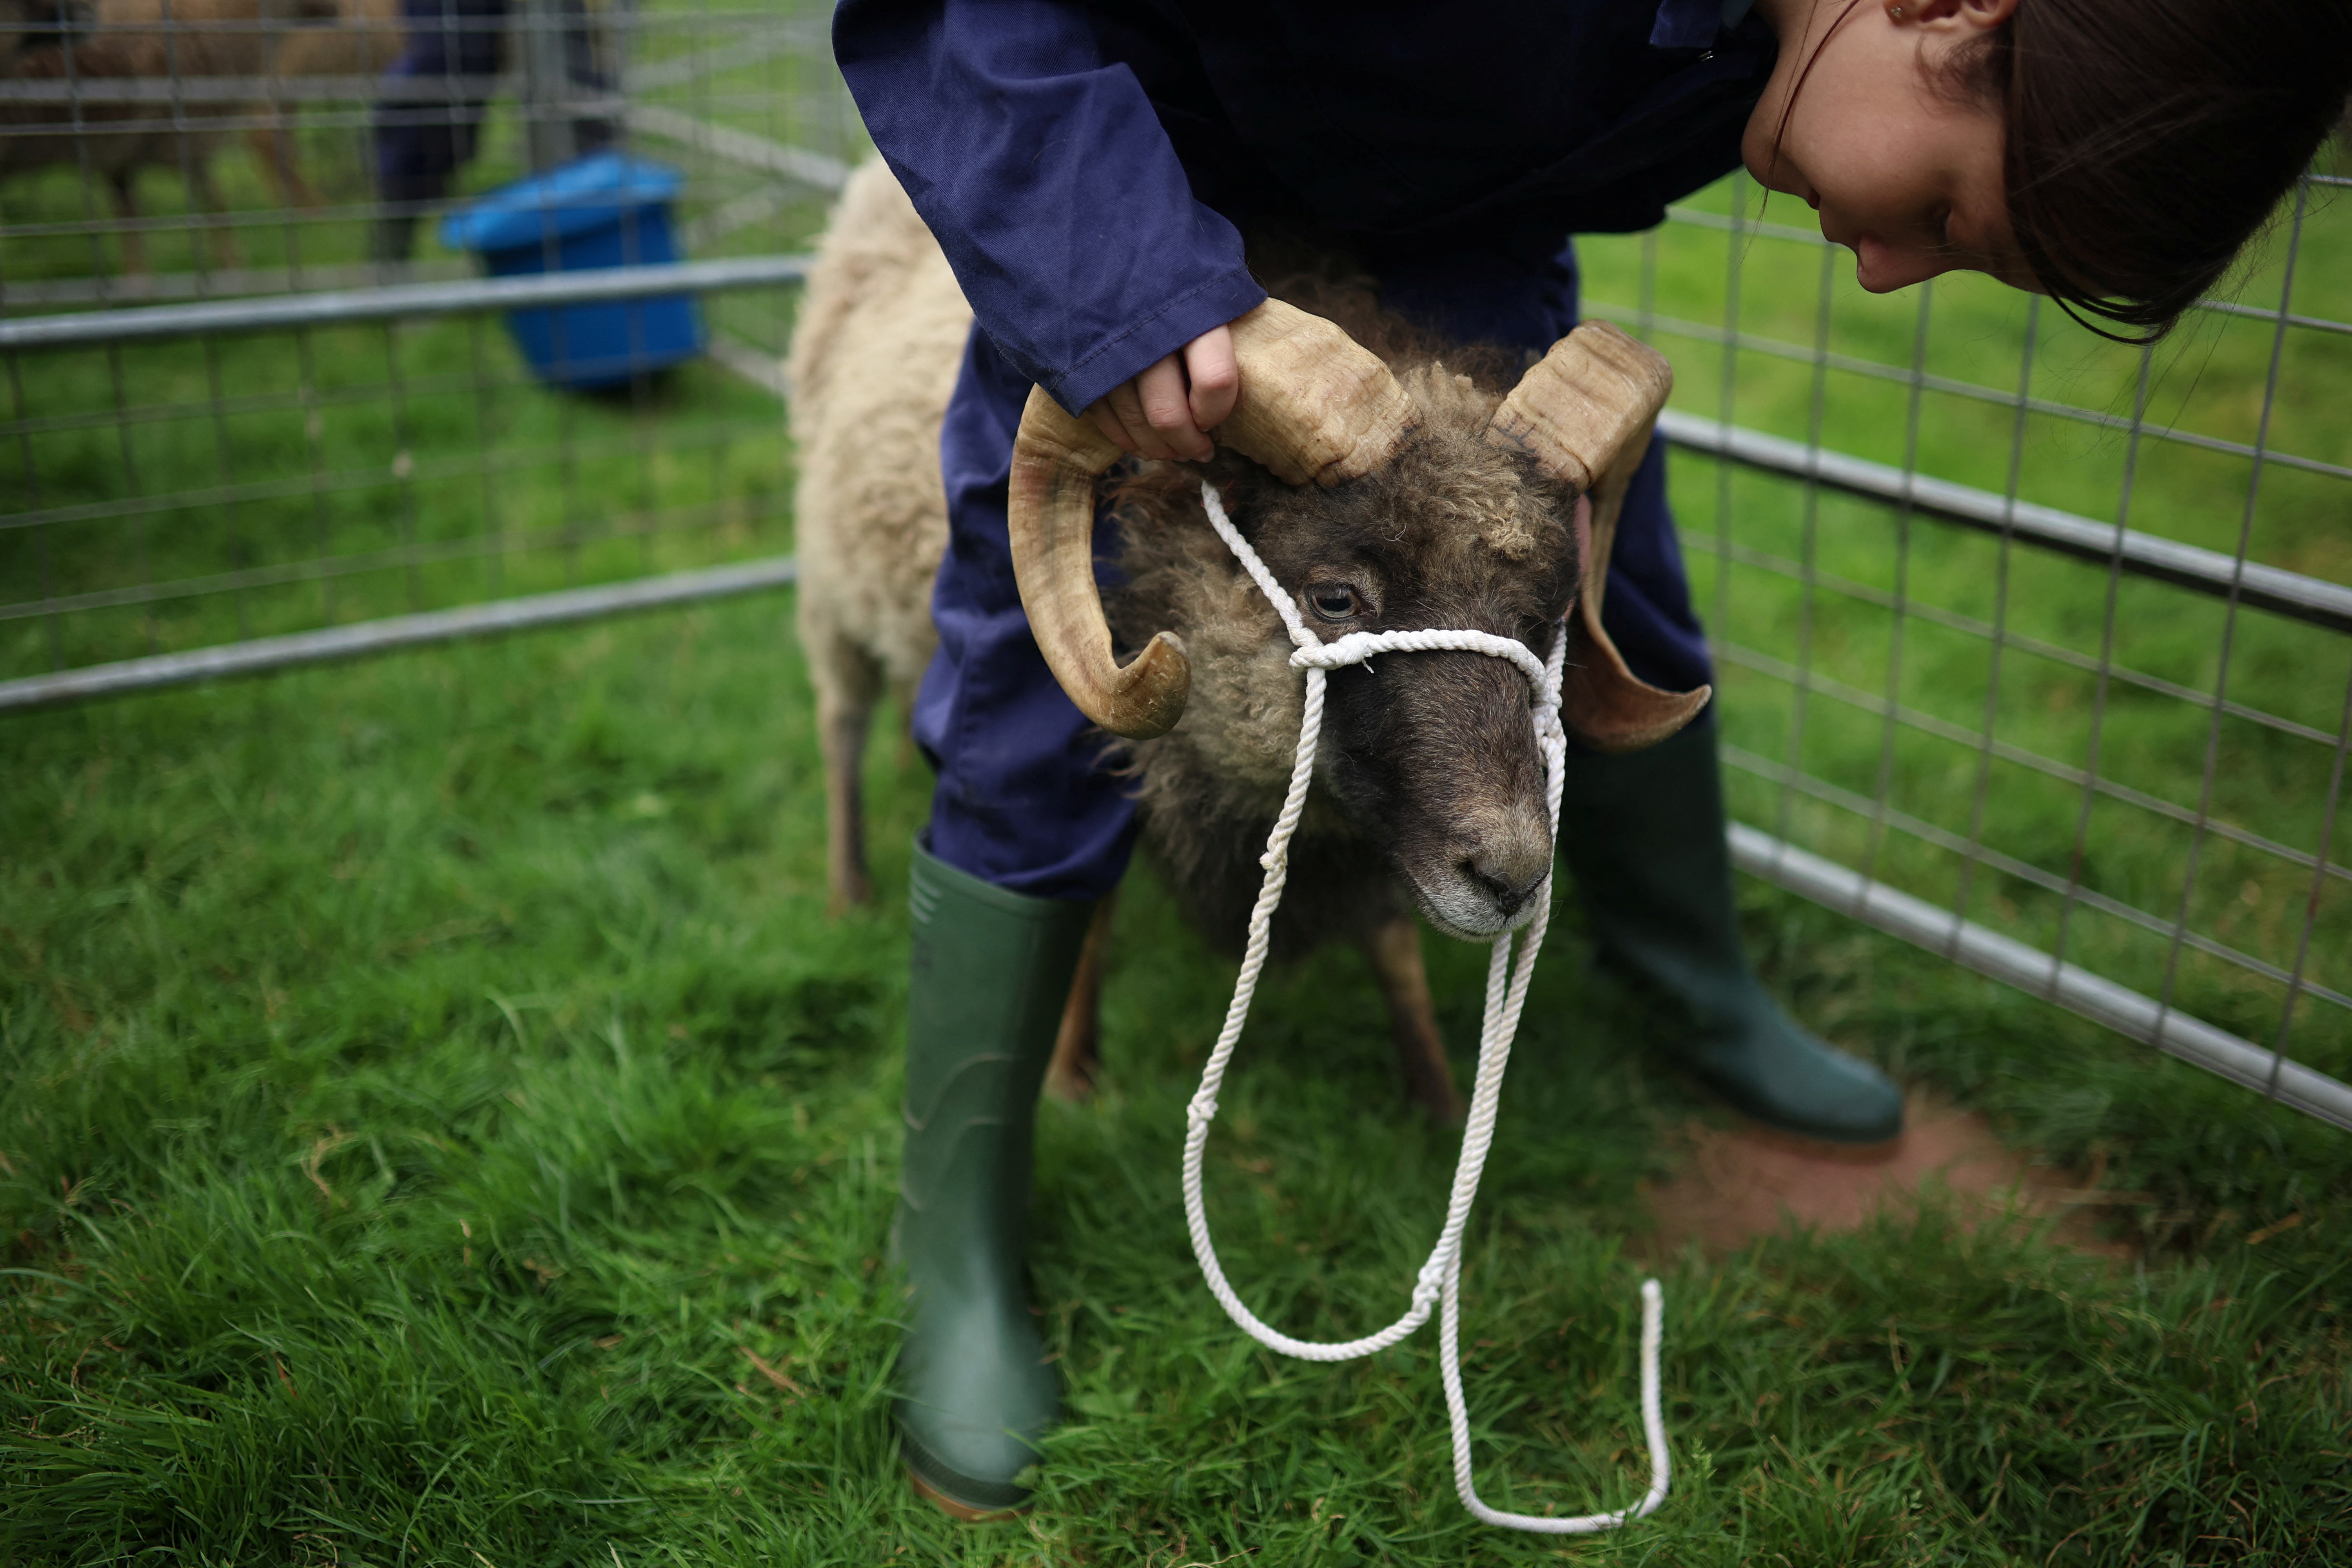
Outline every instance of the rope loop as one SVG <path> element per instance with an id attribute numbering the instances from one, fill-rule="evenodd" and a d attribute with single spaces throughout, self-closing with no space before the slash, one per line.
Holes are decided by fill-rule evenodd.
<path id="1" fill-rule="evenodd" d="M 1558 833 L 1568 740 L 1560 718 L 1560 690 L 1568 635 L 1564 623 L 1556 627 L 1547 657 L 1539 658 L 1517 640 L 1475 630 L 1424 629 L 1381 633 L 1353 632 L 1325 644 L 1306 626 L 1290 597 L 1230 521 L 1213 485 L 1202 484 L 1202 501 L 1210 523 L 1281 618 L 1296 649 L 1288 662 L 1305 673 L 1301 729 L 1288 789 L 1260 861 L 1266 876 L 1251 914 L 1236 988 L 1188 1113 L 1181 1183 L 1188 1228 L 1206 1285 L 1234 1322 L 1266 1347 L 1304 1360 L 1335 1362 L 1366 1356 L 1401 1342 L 1441 1308 L 1439 1363 L 1447 1404 L 1457 1492 L 1467 1510 L 1487 1524 L 1539 1533 L 1580 1534 L 1608 1530 L 1651 1513 L 1665 1498 L 1671 1472 L 1660 1405 L 1658 1363 L 1664 1297 L 1654 1278 L 1643 1282 L 1642 1404 L 1652 1472 L 1651 1489 L 1639 1504 L 1623 1511 L 1566 1518 L 1523 1515 L 1492 1509 L 1476 1496 L 1458 1352 L 1459 1280 L 1464 1237 L 1497 1119 L 1501 1081 L 1549 917 L 1549 900 L 1539 902 L 1514 963 L 1512 932 L 1498 934 L 1492 946 L 1486 1012 L 1471 1101 L 1444 1224 L 1415 1281 L 1405 1314 L 1373 1335 L 1337 1343 L 1297 1340 L 1264 1323 L 1243 1303 L 1222 1269 L 1208 1226 L 1202 1173 L 1208 1135 L 1218 1108 L 1215 1095 L 1241 1035 L 1269 948 L 1271 922 L 1286 880 L 1288 848 L 1301 818 L 1318 751 L 1327 673 L 1388 652 L 1461 651 L 1507 658 L 1526 674 L 1531 688 L 1531 719 L 1547 769 L 1547 801 L 1552 832 Z"/>
<path id="2" fill-rule="evenodd" d="M 1507 658 L 1517 666 L 1534 688 L 1534 707 L 1540 711 L 1548 700 L 1557 711 L 1557 680 L 1548 686 L 1547 663 L 1516 639 L 1475 630 L 1421 630 L 1375 633 L 1360 631 L 1347 634 L 1327 644 L 1318 641 L 1298 647 L 1288 658 L 1292 668 L 1328 670 L 1368 661 L 1371 656 L 1386 652 L 1464 651 Z"/>

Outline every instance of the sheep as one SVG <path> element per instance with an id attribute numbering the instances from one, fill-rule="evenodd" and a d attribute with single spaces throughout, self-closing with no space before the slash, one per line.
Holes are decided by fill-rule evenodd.
<path id="1" fill-rule="evenodd" d="M 332 16 L 331 25 L 305 26 L 289 35 L 277 50 L 272 74 L 281 79 L 311 78 L 373 79 L 380 76 L 401 58 L 406 44 L 405 26 L 399 0 L 320 0 Z M 315 209 L 322 205 L 320 197 L 301 174 L 291 117 L 270 105 L 256 110 L 268 121 L 247 132 L 247 145 L 274 179 L 284 205 Z"/>
<path id="2" fill-rule="evenodd" d="M 57 46 L 73 18 L 56 0 L 0 0 L 0 79 L 13 74 L 16 59 L 22 54 Z"/>
<path id="3" fill-rule="evenodd" d="M 873 900 L 863 846 L 860 767 L 874 705 L 887 686 L 903 716 L 910 712 L 914 689 L 937 645 L 928 598 L 949 533 L 937 453 L 940 429 L 971 315 L 942 254 L 883 163 L 864 165 L 847 183 L 812 268 L 785 370 L 797 450 L 798 635 L 810 664 L 827 798 L 829 883 L 835 910 Z"/>
<path id="4" fill-rule="evenodd" d="M 1518 354 L 1434 342 L 1376 307 L 1370 284 L 1320 255 L 1303 267 L 1254 255 L 1276 300 L 1235 326 L 1244 362 L 1244 399 L 1207 464 L 1120 464 L 1108 493 L 1121 540 L 1118 584 L 1097 596 L 1090 542 L 1100 475 L 1118 455 L 1089 425 L 1033 394 L 1013 458 L 1013 543 L 1024 604 L 1046 659 L 1133 782 L 1142 840 L 1193 925 L 1235 952 L 1259 887 L 1258 858 L 1293 763 L 1302 697 L 1283 622 L 1208 525 L 1199 492 L 1205 479 L 1319 635 L 1444 626 L 1512 636 L 1540 653 L 1574 606 L 1564 716 L 1591 742 L 1622 750 L 1664 738 L 1698 711 L 1709 692 L 1664 693 L 1634 680 L 1599 626 L 1597 598 L 1616 510 L 1670 379 L 1662 360 L 1608 327 L 1585 326 L 1523 375 Z M 857 764 L 874 702 L 886 683 L 905 700 L 935 644 L 926 605 L 947 532 L 935 446 L 970 319 L 941 257 L 906 198 L 878 163 L 854 176 L 813 268 L 793 353 L 793 430 L 802 447 L 800 623 L 816 696 L 828 799 L 828 868 L 836 905 L 870 900 L 860 833 Z M 1322 751 L 1273 938 L 1278 957 L 1339 939 L 1362 949 L 1385 996 L 1410 1098 L 1442 1120 L 1461 1109 L 1432 1009 L 1414 910 L 1447 934 L 1484 940 L 1524 921 L 1549 893 L 1553 847 L 1525 677 L 1509 662 L 1472 653 L 1413 653 L 1336 670 L 1328 681 Z M 1380 411 L 1311 459 L 1267 437 L 1276 415 L 1252 403 L 1251 353 L 1338 375 Z M 1082 958 L 1047 1086 L 1067 1097 L 1093 1080 L 1103 910 Z M 1330 488 L 1303 482 L 1327 458 L 1349 475 Z M 1119 668 L 1111 644 L 1144 651 Z"/>
<path id="5" fill-rule="evenodd" d="M 334 0 L 95 0 L 83 16 L 59 6 L 57 34 L 17 50 L 6 69 L 13 79 L 65 83 L 221 77 L 257 78 L 269 74 L 289 28 L 335 16 Z M 93 100 L 77 106 L 34 101 L 8 105 L 0 122 L 0 177 L 58 164 L 75 165 L 109 186 L 119 217 L 132 224 L 140 216 L 134 183 L 141 169 L 158 165 L 181 172 L 197 205 L 215 215 L 226 209 L 210 171 L 210 158 L 229 134 L 203 122 L 246 116 L 251 106 L 206 99 L 173 103 Z M 125 227 L 121 241 L 125 271 L 147 271 L 143 237 L 137 227 Z M 235 247 L 226 229 L 215 231 L 215 250 L 223 266 L 234 264 Z"/>

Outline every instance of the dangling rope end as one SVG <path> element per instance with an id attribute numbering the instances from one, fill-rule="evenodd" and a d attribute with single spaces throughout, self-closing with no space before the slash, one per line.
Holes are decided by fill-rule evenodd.
<path id="1" fill-rule="evenodd" d="M 1660 1361 L 1663 1334 L 1663 1288 L 1656 1277 L 1646 1278 L 1642 1284 L 1643 1321 L 1641 1342 L 1641 1403 L 1652 1470 L 1652 1484 L 1642 1502 L 1630 1511 L 1630 1518 L 1645 1518 L 1664 1501 L 1670 1487 L 1671 1463 L 1663 1418 Z"/>
<path id="2" fill-rule="evenodd" d="M 1491 1509 L 1476 1497 L 1458 1348 L 1459 1277 L 1463 1236 L 1494 1130 L 1496 1099 L 1549 917 L 1549 898 L 1538 904 L 1514 976 L 1511 931 L 1495 938 L 1479 1058 L 1479 1084 L 1456 1169 L 1446 1226 L 1415 1279 L 1411 1310 L 1380 1332 L 1339 1344 L 1294 1341 L 1258 1321 L 1234 1292 L 1213 1254 L 1202 1188 L 1201 1162 L 1217 1104 L 1213 1095 L 1246 1017 L 1286 877 L 1288 845 L 1299 826 L 1318 743 L 1327 673 L 1392 650 L 1470 652 L 1509 660 L 1531 684 L 1531 718 L 1547 771 L 1547 809 L 1557 835 L 1569 742 L 1560 719 L 1560 689 L 1569 630 L 1559 624 L 1543 658 L 1516 639 L 1465 628 L 1349 634 L 1327 645 L 1305 626 L 1296 604 L 1232 523 L 1213 486 L 1202 484 L 1202 501 L 1207 519 L 1279 616 L 1295 647 L 1289 664 L 1305 671 L 1300 732 L 1288 794 L 1260 861 L 1265 874 L 1226 1024 L 1189 1109 L 1183 1189 L 1197 1258 L 1211 1290 L 1234 1321 L 1260 1342 L 1283 1353 L 1324 1363 L 1352 1359 L 1392 1346 L 1417 1330 L 1442 1301 L 1438 1364 L 1449 1416 L 1457 1491 L 1470 1514 L 1489 1524 L 1545 1534 L 1583 1534 L 1612 1529 L 1653 1512 L 1664 1500 L 1670 1480 L 1658 1368 L 1662 1337 L 1663 1289 L 1655 1278 L 1643 1282 L 1642 1406 L 1653 1475 L 1649 1493 L 1630 1510 L 1570 1519 L 1521 1515 Z"/>

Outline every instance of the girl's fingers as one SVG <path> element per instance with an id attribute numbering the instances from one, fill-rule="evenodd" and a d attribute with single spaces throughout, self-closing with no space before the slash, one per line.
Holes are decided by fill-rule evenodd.
<path id="1" fill-rule="evenodd" d="M 1132 438 L 1109 407 L 1108 397 L 1104 397 L 1087 407 L 1087 416 L 1099 431 L 1122 451 L 1131 456 L 1136 455 L 1137 449 Z"/>
<path id="2" fill-rule="evenodd" d="M 1153 363 L 1136 377 L 1134 383 L 1143 418 L 1171 457 L 1202 460 L 1213 455 L 1213 446 L 1193 422 L 1183 363 L 1172 353 Z"/>
<path id="3" fill-rule="evenodd" d="M 1214 446 L 1207 432 L 1223 423 L 1233 411 L 1238 395 L 1239 372 L 1229 329 L 1221 325 L 1190 342 L 1179 354 L 1169 354 L 1109 392 L 1086 411 L 1097 428 L 1125 453 L 1154 460 L 1205 460 L 1213 456 Z"/>
<path id="4" fill-rule="evenodd" d="M 1147 416 L 1136 385 L 1144 378 L 1140 376 L 1112 389 L 1104 398 L 1113 415 L 1125 428 L 1130 443 L 1129 449 L 1148 459 L 1171 460 L 1180 455 Z"/>
<path id="5" fill-rule="evenodd" d="M 1193 426 L 1203 432 L 1213 430 L 1230 417 L 1236 402 L 1240 377 L 1229 328 L 1221 325 L 1190 342 L 1182 353 L 1190 387 L 1190 411 Z"/>

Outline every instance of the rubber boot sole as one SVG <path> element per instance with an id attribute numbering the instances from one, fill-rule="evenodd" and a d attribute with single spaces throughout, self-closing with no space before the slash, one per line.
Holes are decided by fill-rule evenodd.
<path id="1" fill-rule="evenodd" d="M 1874 1139 L 1850 1139 L 1794 1128 L 1757 1114 L 1712 1085 L 1705 1077 L 1686 1068 L 1678 1069 L 1687 1081 L 1698 1087 L 1709 1100 L 1733 1113 L 1748 1129 L 1769 1143 L 1797 1152 L 1857 1164 L 1872 1164 L 1887 1158 L 1902 1146 L 1907 1129 L 1907 1121 L 1890 1135 Z"/>
<path id="2" fill-rule="evenodd" d="M 983 1508 L 963 1503 L 940 1490 L 910 1464 L 907 1468 L 907 1473 L 913 1489 L 919 1495 L 954 1519 L 966 1523 L 995 1522 L 1012 1520 L 1025 1509 Z"/>
<path id="3" fill-rule="evenodd" d="M 1718 1088 L 1703 1072 L 1681 1064 L 1675 1065 L 1682 1079 L 1702 1090 L 1706 1099 L 1737 1115 L 1749 1129 L 1800 1150 L 1853 1158 L 1865 1163 L 1874 1156 L 1890 1152 L 1901 1145 L 1908 1122 L 1899 1123 L 1892 1133 L 1874 1137 L 1846 1136 L 1795 1126 L 1759 1113 L 1737 1097 Z"/>

